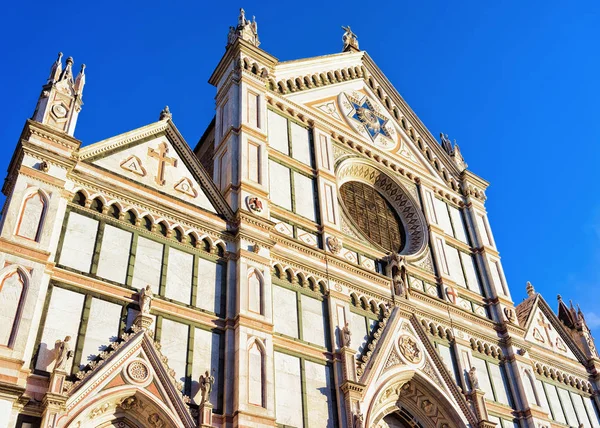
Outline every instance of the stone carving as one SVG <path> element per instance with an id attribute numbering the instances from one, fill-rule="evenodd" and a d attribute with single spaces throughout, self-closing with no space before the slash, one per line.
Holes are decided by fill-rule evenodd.
<path id="1" fill-rule="evenodd" d="M 168 106 L 165 106 L 163 110 L 160 112 L 159 119 L 160 121 L 165 120 L 172 120 L 172 114 Z"/>
<path id="2" fill-rule="evenodd" d="M 342 25 L 342 28 L 345 32 L 343 36 L 343 42 L 344 44 L 343 51 L 359 51 L 359 45 L 358 40 L 356 34 L 352 32 L 350 26 L 344 27 Z"/>
<path id="3" fill-rule="evenodd" d="M 503 310 L 506 318 L 509 322 L 513 323 L 515 319 L 515 311 L 511 308 L 505 307 Z"/>
<path id="4" fill-rule="evenodd" d="M 141 288 L 138 294 L 138 302 L 141 313 L 145 315 L 149 314 L 151 307 L 151 303 L 154 297 L 153 293 L 149 284 L 145 288 Z"/>
<path id="5" fill-rule="evenodd" d="M 262 248 L 262 246 L 258 243 L 257 243 L 253 245 L 253 253 L 254 253 L 258 254 Z"/>
<path id="6" fill-rule="evenodd" d="M 165 176 L 165 171 L 167 164 L 173 167 L 177 167 L 177 159 L 172 157 L 167 156 L 169 149 L 168 145 L 164 141 L 157 146 L 158 149 L 148 148 L 148 156 L 157 160 L 158 162 L 158 167 L 157 174 L 155 178 L 155 182 L 160 186 L 162 186 L 166 183 Z"/>
<path id="7" fill-rule="evenodd" d="M 477 370 L 474 366 L 469 370 L 468 375 L 469 381 L 471 388 L 472 391 L 479 390 L 480 388 L 477 372 Z"/>
<path id="8" fill-rule="evenodd" d="M 418 344 L 412 337 L 407 335 L 404 335 L 399 338 L 398 345 L 401 353 L 404 358 L 410 362 L 416 364 L 420 362 L 422 358 L 422 352 Z"/>
<path id="9" fill-rule="evenodd" d="M 38 169 L 43 172 L 48 172 L 49 170 L 49 164 L 45 161 L 43 161 L 38 164 Z"/>
<path id="10" fill-rule="evenodd" d="M 363 428 L 364 424 L 364 417 L 362 413 L 363 412 L 358 411 L 358 412 L 354 414 L 354 419 L 353 428 Z"/>
<path id="11" fill-rule="evenodd" d="M 70 344 L 71 336 L 66 336 L 63 341 L 58 340 L 56 343 L 58 347 L 55 365 L 54 370 L 58 370 L 65 371 L 68 360 L 73 357 L 73 352 Z"/>
<path id="12" fill-rule="evenodd" d="M 247 198 L 247 205 L 250 211 L 252 211 L 258 213 L 262 212 L 263 208 L 263 203 L 258 197 L 250 196 Z"/>
<path id="13" fill-rule="evenodd" d="M 334 254 L 339 254 L 342 249 L 342 244 L 340 240 L 337 237 L 333 236 L 329 236 L 327 239 L 327 245 L 330 251 Z"/>
<path id="14" fill-rule="evenodd" d="M 122 409 L 127 410 L 131 410 L 139 406 L 139 402 L 135 396 L 131 396 L 124 399 L 123 400 L 119 405 Z"/>
<path id="15" fill-rule="evenodd" d="M 150 374 L 148 368 L 145 364 L 140 361 L 133 361 L 128 365 L 127 369 L 127 373 L 132 380 L 136 382 L 141 383 L 145 382 L 148 378 Z"/>
<path id="16" fill-rule="evenodd" d="M 392 278 L 394 293 L 397 296 L 405 296 L 407 284 L 408 284 L 407 277 L 405 262 L 405 259 L 397 253 L 391 251 L 388 256 Z"/>
<path id="17" fill-rule="evenodd" d="M 458 299 L 458 293 L 456 289 L 453 287 L 449 286 L 447 287 L 446 288 L 445 293 L 448 300 L 449 301 L 454 304 L 456 304 Z"/>
<path id="18" fill-rule="evenodd" d="M 445 150 L 460 170 L 466 169 L 468 165 L 465 162 L 463 158 L 458 145 L 454 139 L 454 146 L 449 138 L 447 134 L 440 133 L 441 144 L 443 149 Z"/>
<path id="19" fill-rule="evenodd" d="M 246 41 L 257 47 L 260 45 L 256 20 L 254 16 L 252 17 L 252 21 L 247 20 L 245 16 L 245 10 L 241 7 L 238 19 L 237 27 L 230 26 L 228 35 L 227 46 L 228 47 L 234 43 L 238 38 Z"/>
<path id="20" fill-rule="evenodd" d="M 148 423 L 149 423 L 151 427 L 158 428 L 162 428 L 166 426 L 165 423 L 156 412 L 155 414 L 151 414 L 148 418 Z"/>
<path id="21" fill-rule="evenodd" d="M 214 376 L 210 375 L 209 371 L 207 370 L 204 375 L 200 375 L 199 381 L 201 393 L 201 403 L 209 402 L 213 386 L 215 380 Z"/>
<path id="22" fill-rule="evenodd" d="M 342 340 L 342 346 L 345 347 L 349 347 L 351 343 L 351 332 L 349 328 L 349 324 L 347 321 L 344 326 L 341 330 Z"/>

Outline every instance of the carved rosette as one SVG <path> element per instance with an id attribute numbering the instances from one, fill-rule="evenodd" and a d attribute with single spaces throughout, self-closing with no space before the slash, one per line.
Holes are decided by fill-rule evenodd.
<path id="1" fill-rule="evenodd" d="M 123 371 L 123 376 L 127 382 L 131 384 L 142 385 L 148 385 L 152 380 L 152 374 L 150 369 L 147 363 L 141 359 L 137 359 L 132 361 L 126 365 Z"/>
<path id="2" fill-rule="evenodd" d="M 419 365 L 423 362 L 424 358 L 424 352 L 422 348 L 416 339 L 412 335 L 406 334 L 402 334 L 398 339 L 397 343 L 399 354 L 406 364 Z"/>

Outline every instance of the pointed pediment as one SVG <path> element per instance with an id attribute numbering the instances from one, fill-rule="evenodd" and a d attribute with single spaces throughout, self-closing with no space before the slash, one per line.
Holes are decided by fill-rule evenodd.
<path id="1" fill-rule="evenodd" d="M 74 427 L 79 420 L 101 419 L 103 415 L 129 414 L 141 421 L 152 423 L 152 419 L 161 426 L 195 427 L 196 425 L 187 403 L 189 399 L 181 394 L 182 385 L 174 377 L 167 364 L 167 360 L 160 352 L 157 345 L 145 330 L 140 330 L 122 336 L 122 341 L 111 345 L 111 351 L 103 353 L 102 359 L 78 375 L 79 380 L 70 387 L 67 392 L 68 398 L 65 405 L 66 411 L 62 418 Z"/>
<path id="2" fill-rule="evenodd" d="M 531 297 L 522 303 L 517 307 L 517 311 L 522 310 L 521 305 L 526 307 L 528 313 L 521 314 L 520 320 L 526 331 L 525 340 L 536 346 L 575 361 L 585 362 L 586 358 L 576 344 L 571 336 L 565 329 L 541 295 L 538 294 Z"/>
<path id="3" fill-rule="evenodd" d="M 416 168 L 426 171 L 441 181 L 448 181 L 441 174 L 440 167 L 457 180 L 462 170 L 450 156 L 445 152 L 371 59 L 365 52 L 339 54 L 280 63 L 276 66 L 275 75 L 278 91 L 286 98 L 292 102 L 310 109 L 333 125 L 373 147 L 398 158 Z M 430 152 L 426 159 L 424 151 Z"/>
<path id="4" fill-rule="evenodd" d="M 385 401 L 390 394 L 402 395 L 415 386 L 414 380 L 423 384 L 437 395 L 452 404 L 452 408 L 461 410 L 461 418 L 475 425 L 475 417 L 460 390 L 452 378 L 442 360 L 429 341 L 426 334 L 416 319 L 410 320 L 402 317 L 400 310 L 396 306 L 387 321 L 378 338 L 370 343 L 372 351 L 368 359 L 360 363 L 357 372 L 360 376 L 358 381 L 365 385 L 366 394 L 380 394 L 378 402 Z M 433 408 L 438 406 L 431 403 Z M 401 381 L 396 382 L 394 378 Z"/>
<path id="5" fill-rule="evenodd" d="M 149 188 L 179 199 L 208 211 L 230 217 L 232 212 L 210 177 L 171 121 L 160 121 L 91 145 L 80 150 L 78 159 L 120 176 L 145 188 Z"/>

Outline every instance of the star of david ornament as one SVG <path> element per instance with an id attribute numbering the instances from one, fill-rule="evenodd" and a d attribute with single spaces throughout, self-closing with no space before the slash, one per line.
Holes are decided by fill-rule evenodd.
<path id="1" fill-rule="evenodd" d="M 339 104 L 349 125 L 360 134 L 368 138 L 376 145 L 384 149 L 392 149 L 395 145 L 393 134 L 395 134 L 393 127 L 389 122 L 388 118 L 384 116 L 367 96 L 357 92 L 351 94 L 345 93 L 340 94 L 340 100 Z"/>

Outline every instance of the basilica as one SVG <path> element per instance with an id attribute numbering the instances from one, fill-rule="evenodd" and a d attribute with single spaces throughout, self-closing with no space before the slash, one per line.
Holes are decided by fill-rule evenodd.
<path id="1" fill-rule="evenodd" d="M 521 285 L 528 298 L 514 304 L 485 207 L 487 182 L 470 171 L 458 145 L 443 133 L 438 139 L 427 129 L 359 43 L 352 29 L 344 26 L 340 53 L 282 62 L 260 47 L 258 24 L 241 10 L 237 22 L 222 34 L 227 49 L 207 81 L 215 88 L 215 116 L 196 146 L 184 141 L 167 106 L 143 127 L 97 142 L 77 140 L 75 130 L 83 105 L 85 69 L 59 54 L 17 142 L 2 190 L 6 198 L 1 217 L 0 248 L 0 428 L 340 427 L 345 428 L 538 428 L 599 427 L 600 360 L 583 313 L 560 298 L 549 303 L 529 283 Z"/>

